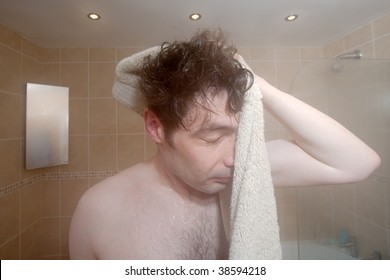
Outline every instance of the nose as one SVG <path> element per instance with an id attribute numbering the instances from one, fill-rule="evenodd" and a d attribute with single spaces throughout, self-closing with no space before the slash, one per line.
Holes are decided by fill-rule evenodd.
<path id="1" fill-rule="evenodd" d="M 235 145 L 235 136 L 233 137 L 231 137 L 231 139 L 226 145 L 224 157 L 223 161 L 225 166 L 230 168 L 234 166 Z"/>
<path id="2" fill-rule="evenodd" d="M 234 166 L 234 157 L 226 157 L 224 160 L 224 164 L 226 167 L 230 167 L 229 168 Z"/>

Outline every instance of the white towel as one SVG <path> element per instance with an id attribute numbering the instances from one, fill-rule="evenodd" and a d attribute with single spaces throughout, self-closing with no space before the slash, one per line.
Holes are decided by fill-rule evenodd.
<path id="1" fill-rule="evenodd" d="M 232 188 L 225 189 L 220 194 L 221 209 L 226 233 L 230 242 L 229 259 L 261 259 L 268 260 L 281 259 L 282 257 L 277 216 L 276 203 L 265 142 L 264 131 L 263 105 L 261 100 L 262 96 L 258 86 L 255 82 L 245 95 L 245 101 L 240 115 L 235 154 L 235 167 Z"/>
<path id="2" fill-rule="evenodd" d="M 229 259 L 281 259 L 281 252 L 277 219 L 276 205 L 264 137 L 264 127 L 262 99 L 261 93 L 256 83 L 247 91 L 245 100 L 240 117 L 236 146 L 235 163 L 233 186 L 224 190 L 220 194 L 221 209 L 226 233 L 230 242 Z M 116 68 L 116 77 L 113 87 L 113 96 L 121 103 L 142 115 L 146 105 L 138 91 L 138 77 L 133 75 L 132 71 L 139 69 L 142 65 L 144 56 L 155 55 L 162 47 L 153 47 L 131 56 L 120 61 Z"/>
<path id="3" fill-rule="evenodd" d="M 116 76 L 113 87 L 113 94 L 114 98 L 122 104 L 128 107 L 136 112 L 142 116 L 146 107 L 146 103 L 140 94 L 138 88 L 138 77 L 132 74 L 132 71 L 135 71 L 141 69 L 143 62 L 144 57 L 151 55 L 156 55 L 161 49 L 161 47 L 156 46 L 137 53 L 121 60 L 118 64 L 115 71 Z"/>

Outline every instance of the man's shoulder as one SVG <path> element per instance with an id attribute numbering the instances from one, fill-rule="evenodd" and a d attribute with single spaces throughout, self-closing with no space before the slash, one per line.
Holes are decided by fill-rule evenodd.
<path id="1" fill-rule="evenodd" d="M 82 199 L 98 202 L 110 201 L 111 199 L 117 201 L 118 198 L 123 198 L 124 195 L 133 192 L 142 185 L 143 178 L 145 177 L 141 175 L 147 173 L 147 168 L 145 164 L 138 164 L 119 172 L 114 175 L 103 180 L 93 186 L 85 192 Z"/>
<path id="2" fill-rule="evenodd" d="M 76 253 L 82 249 L 89 252 L 92 250 L 97 258 L 117 258 L 119 255 L 111 255 L 112 251 L 121 252 L 125 248 L 135 248 L 136 244 L 133 244 L 131 240 L 138 240 L 146 234 L 135 229 L 143 222 L 144 216 L 139 215 L 142 198 L 147 197 L 145 188 L 148 169 L 147 165 L 139 164 L 122 171 L 98 183 L 86 191 L 81 198 L 73 216 L 70 237 L 72 244 L 73 256 L 77 257 Z M 131 233 L 132 239 L 128 236 L 124 236 L 122 232 Z M 107 240 L 115 240 L 119 240 L 115 243 L 107 243 Z"/>

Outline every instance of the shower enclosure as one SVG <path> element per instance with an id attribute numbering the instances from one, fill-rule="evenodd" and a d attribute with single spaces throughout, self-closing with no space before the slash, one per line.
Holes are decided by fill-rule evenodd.
<path id="1" fill-rule="evenodd" d="M 350 53 L 346 56 L 341 56 L 336 59 L 332 59 L 313 62 L 303 66 L 294 80 L 291 91 L 293 95 L 333 117 L 349 129 L 369 145 L 381 156 L 382 165 L 371 177 L 360 183 L 332 186 L 322 186 L 296 189 L 296 197 L 297 235 L 298 239 L 297 254 L 300 259 L 339 259 L 348 258 L 373 259 L 390 259 L 390 152 L 389 148 L 390 138 L 390 60 L 366 59 L 356 59 L 359 53 Z M 321 247 L 327 252 L 335 252 L 323 254 Z"/>

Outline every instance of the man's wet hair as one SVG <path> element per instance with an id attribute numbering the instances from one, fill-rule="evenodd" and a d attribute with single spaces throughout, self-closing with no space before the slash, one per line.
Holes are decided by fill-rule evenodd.
<path id="1" fill-rule="evenodd" d="M 213 31 L 205 30 L 195 34 L 190 40 L 162 44 L 160 53 L 153 57 L 149 56 L 144 59 L 143 69 L 138 73 L 141 77 L 139 87 L 148 108 L 156 114 L 163 126 L 167 137 L 176 129 L 185 128 L 184 119 L 192 106 L 197 103 L 201 105 L 206 104 L 211 99 L 213 94 L 218 94 L 222 89 L 228 93 L 226 111 L 233 114 L 240 112 L 244 99 L 244 94 L 253 85 L 253 74 L 243 66 L 236 57 L 237 49 L 232 45 L 228 45 L 225 34 L 221 30 Z"/>

